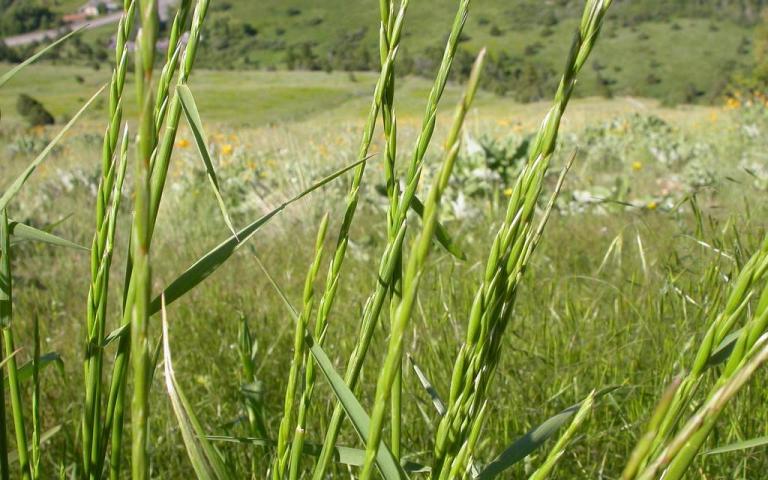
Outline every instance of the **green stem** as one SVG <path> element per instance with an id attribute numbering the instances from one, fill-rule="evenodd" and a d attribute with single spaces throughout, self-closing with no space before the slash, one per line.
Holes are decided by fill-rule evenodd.
<path id="1" fill-rule="evenodd" d="M 9 389 L 11 404 L 11 409 L 13 418 L 19 462 L 22 478 L 25 480 L 31 479 L 30 460 L 25 428 L 21 394 L 21 389 L 18 376 L 17 362 L 15 356 L 11 356 L 7 362 Z M 3 329 L 4 348 L 6 352 L 15 352 L 14 336 L 10 326 Z"/>
<path id="2" fill-rule="evenodd" d="M 12 284 L 10 250 L 10 234 L 6 210 L 4 208 L 0 213 L 0 326 L 9 327 L 12 320 Z M 0 381 L 0 476 L 5 480 L 10 478 L 8 455 L 9 447 L 7 435 L 5 400 L 5 386 L 4 381 Z M 10 356 L 14 355 L 14 350 L 3 349 L 3 362 L 10 361 Z"/>
<path id="3" fill-rule="evenodd" d="M 10 398 L 21 476 L 25 480 L 31 480 L 31 473 L 29 461 L 29 452 L 26 437 L 22 404 L 21 391 L 18 375 L 14 339 L 12 328 L 13 311 L 12 274 L 10 248 L 10 233 L 7 212 L 4 208 L 0 214 L 0 249 L 2 253 L 2 263 L 0 267 L 0 289 L 2 293 L 0 297 L 0 321 L 6 355 Z"/>

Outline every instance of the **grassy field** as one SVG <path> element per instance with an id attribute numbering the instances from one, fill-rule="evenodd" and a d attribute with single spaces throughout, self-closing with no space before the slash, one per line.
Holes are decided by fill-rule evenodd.
<path id="1" fill-rule="evenodd" d="M 440 101 L 428 101 L 431 80 L 398 76 L 393 101 L 382 95 L 379 109 L 397 113 L 395 169 L 387 167 L 394 126 L 378 117 L 369 148 L 359 153 L 376 74 L 200 69 L 170 91 L 184 102 L 154 229 L 148 183 L 164 169 L 158 134 L 149 133 L 161 110 L 140 116 L 133 72 L 124 84 L 124 116 L 131 140 L 122 158 L 119 141 L 108 156 L 128 159 L 127 178 L 109 201 L 120 199 L 113 252 L 93 238 L 94 225 L 110 225 L 100 185 L 116 181 L 102 170 L 103 133 L 112 109 L 104 93 L 54 148 L 8 205 L 10 218 L 93 248 L 91 252 L 58 248 L 3 233 L 2 289 L 13 283 L 12 316 L 0 296 L 3 341 L 7 372 L 4 405 L 9 452 L 19 443 L 18 425 L 27 423 L 29 432 L 53 432 L 30 456 L 29 478 L 81 478 L 92 463 L 83 460 L 84 422 L 91 355 L 103 355 L 104 371 L 98 382 L 107 397 L 116 352 L 131 352 L 127 370 L 122 462 L 112 473 L 123 478 L 191 478 L 221 462 L 230 473 L 210 478 L 295 478 L 314 469 L 322 444 L 354 447 L 355 462 L 335 456 L 322 478 L 357 478 L 371 472 L 377 442 L 362 442 L 349 420 L 342 421 L 339 438 L 325 441 L 341 386 L 309 366 L 343 372 L 349 357 L 365 343 L 358 338 L 379 290 L 385 302 L 356 386 L 349 389 L 373 425 L 383 418 L 382 441 L 402 448 L 396 459 L 434 468 L 410 478 L 469 478 L 472 464 L 485 469 L 509 444 L 557 413 L 587 399 L 572 428 L 563 428 L 496 478 L 618 478 L 644 440 L 655 409 L 671 411 L 669 436 L 649 430 L 657 449 L 647 454 L 649 463 L 687 432 L 683 425 L 691 416 L 704 415 L 692 434 L 698 445 L 689 470 L 675 451 L 672 478 L 753 479 L 768 470 L 764 443 L 719 454 L 710 449 L 766 435 L 765 372 L 748 370 L 765 358 L 765 332 L 768 319 L 767 164 L 768 103 L 764 97 L 745 97 L 725 105 L 668 107 L 645 97 L 574 98 L 561 121 L 549 101 L 523 104 L 480 90 L 470 105 L 471 86 L 449 82 Z M 0 150 L 3 156 L 3 193 L 95 91 L 110 80 L 110 70 L 38 62 L 0 88 Z M 168 338 L 177 384 L 169 376 L 170 354 L 160 347 L 162 324 L 149 301 L 206 253 L 226 239 L 238 246 L 234 254 L 198 273 L 201 282 L 167 307 Z M 643 23 L 653 41 L 672 44 L 668 68 L 631 63 L 631 68 L 687 82 L 696 63 L 672 67 L 673 57 L 694 50 L 691 32 L 708 30 L 708 20 L 691 20 L 680 28 Z M 41 352 L 57 352 L 64 363 L 39 371 L 39 381 L 13 377 L 16 367 L 34 359 L 35 324 L 39 324 Z M 35 97 L 56 117 L 57 125 L 31 128 L 15 109 L 21 93 Z M 608 28 L 592 55 L 607 67 L 637 43 Z M 393 178 L 401 179 L 406 205 L 408 180 L 418 174 L 413 193 L 427 205 L 420 217 L 392 207 Z M 465 442 L 477 437 L 468 460 L 436 451 L 446 427 Z M 423 20 L 426 4 L 415 1 L 411 23 L 424 25 L 425 36 L 442 39 L 449 22 L 441 8 L 433 25 Z M 112 273 L 102 318 L 89 307 L 95 295 L 92 282 L 102 264 Z M 288 206 L 319 179 L 370 154 L 364 176 L 348 172 Z M 479 3 L 468 26 L 469 45 L 480 45 L 479 17 L 501 18 L 504 9 Z M 283 204 L 287 207 L 250 237 L 232 237 L 226 219 L 240 229 Z M 388 372 L 402 361 L 402 394 L 383 400 Z M 556 27 L 548 55 L 566 57 L 566 16 Z M 199 132 L 186 91 L 206 128 L 207 168 L 195 146 Z M 298 446 L 289 439 L 304 435 L 304 452 L 292 473 L 276 474 Z M 381 266 L 399 246 L 403 264 L 399 283 Z M 129 344 L 103 338 L 126 318 L 131 334 Z M 432 144 L 423 149 L 425 109 L 437 119 Z M 713 404 L 729 386 L 752 377 L 726 406 Z M 326 325 L 312 332 L 329 290 L 335 292 Z M 334 289 L 325 289 L 326 274 L 340 257 L 345 260 Z M 481 411 L 455 409 L 467 399 L 457 389 L 481 398 Z M 303 425 L 296 417 L 309 384 L 315 386 Z M 683 380 L 671 407 L 662 394 L 677 376 Z M 218 450 L 206 450 L 204 436 L 187 418 L 192 411 Z M 731 331 L 742 340 L 725 354 L 716 348 Z M 323 13 L 307 1 L 290 21 Z M 244 18 L 254 11 L 239 3 L 221 14 Z M 352 12 L 338 21 L 358 26 L 371 15 Z M 266 2 L 266 17 L 285 14 L 283 3 Z M 437 212 L 450 240 L 432 233 Z M 573 153 L 574 163 L 561 186 L 557 177 Z M 435 390 L 426 389 L 411 362 L 419 365 Z M 467 106 L 457 114 L 461 131 L 451 126 L 454 105 Z M 401 436 L 387 414 L 403 416 Z M 420 47 L 419 39 L 405 31 L 402 42 Z M 534 228 L 550 213 L 549 222 L 539 238 Z M 594 70 L 586 63 L 583 86 L 587 89 Z M 107 331 L 85 326 L 100 317 Z M 559 124 L 558 137 L 535 136 L 553 129 Z M 113 445 L 106 436 L 92 435 L 92 441 Z M 399 237 L 392 229 L 400 220 L 406 232 Z M 296 23 L 292 35 L 311 34 Z M 221 201 L 211 190 L 211 168 Z M 449 411 L 436 413 L 437 396 Z M 181 408 L 174 387 L 187 395 Z M 318 347 L 331 364 L 316 360 Z M 328 234 L 315 240 L 325 220 Z M 579 73 L 575 62 L 565 72 Z"/>
<path id="2" fill-rule="evenodd" d="M 206 121 L 237 126 L 260 126 L 271 123 L 275 124 L 332 120 L 362 122 L 376 78 L 372 73 L 357 73 L 352 77 L 345 73 L 239 71 L 235 73 L 213 70 L 199 70 L 191 81 L 195 89 L 201 113 Z M 20 73 L 17 81 L 7 86 L 0 98 L 0 110 L 6 125 L 24 125 L 15 108 L 17 95 L 24 93 L 38 99 L 58 120 L 70 115 L 91 95 L 108 80 L 109 71 L 93 71 L 85 67 L 57 65 L 34 65 Z M 588 120 L 607 120 L 623 113 L 633 112 L 651 114 L 682 123 L 705 122 L 718 107 L 696 106 L 663 107 L 657 99 L 623 97 L 615 100 L 596 98 L 577 99 L 564 124 L 565 129 L 582 128 Z M 481 91 L 475 103 L 478 118 L 519 124 L 530 130 L 534 128 L 548 106 L 548 102 L 521 103 Z M 430 83 L 423 78 L 409 77 L 401 81 L 398 110 L 405 121 L 416 121 L 422 114 Z M 106 103 L 100 100 L 86 114 L 86 121 L 101 119 Z M 456 102 L 461 91 L 461 86 L 453 84 L 447 87 L 446 103 Z M 136 116 L 136 106 L 130 102 L 126 106 L 129 116 Z M 128 75 L 128 86 L 132 88 L 132 76 Z M 11 65 L 0 65 L 5 70 Z"/>

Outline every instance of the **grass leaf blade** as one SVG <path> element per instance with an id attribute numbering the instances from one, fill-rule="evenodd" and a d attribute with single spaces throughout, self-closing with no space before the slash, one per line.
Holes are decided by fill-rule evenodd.
<path id="1" fill-rule="evenodd" d="M 12 240 L 16 240 L 16 244 L 20 240 L 36 241 L 62 247 L 71 248 L 87 252 L 90 249 L 42 230 L 30 226 L 17 221 L 12 220 L 9 225 L 10 232 Z"/>
<path id="2" fill-rule="evenodd" d="M 435 238 L 441 246 L 458 260 L 466 260 L 466 254 L 451 236 L 447 229 L 442 223 L 438 221 L 435 228 Z M 424 205 L 415 194 L 409 207 L 423 219 L 424 209 Z"/>
<path id="3" fill-rule="evenodd" d="M 208 142 L 196 104 L 191 91 L 187 85 L 178 85 L 177 90 L 181 104 L 191 129 L 199 152 L 204 164 L 208 178 L 217 200 L 220 211 L 227 226 L 236 238 L 237 234 L 221 193 L 219 184 L 208 149 Z"/>
<path id="4" fill-rule="evenodd" d="M 532 429 L 518 439 L 484 468 L 476 478 L 480 480 L 489 480 L 494 478 L 523 459 L 528 455 L 540 447 L 562 427 L 571 421 L 572 417 L 581 409 L 582 401 L 563 410 Z M 619 388 L 615 386 L 606 388 L 593 395 L 596 399 Z"/>
<path id="5" fill-rule="evenodd" d="M 186 449 L 195 472 L 200 479 L 207 480 L 219 480 L 231 478 L 219 454 L 208 441 L 198 420 L 194 414 L 186 397 L 178 385 L 174 373 L 169 343 L 168 325 L 163 304 L 162 334 L 165 380 L 166 386 L 175 416 L 176 415 Z"/>
<path id="6" fill-rule="evenodd" d="M 367 161 L 367 158 L 345 167 L 323 178 L 305 190 L 277 207 L 242 229 L 203 256 L 172 282 L 163 292 L 166 300 L 166 304 L 170 304 L 200 284 L 220 267 L 256 233 L 260 228 L 288 206 L 317 189 L 329 183 L 350 170 Z M 160 297 L 153 299 L 149 311 L 150 315 L 156 313 L 160 310 Z"/>
<path id="7" fill-rule="evenodd" d="M 369 437 L 370 419 L 357 399 L 341 377 L 334 368 L 330 360 L 321 347 L 314 340 L 310 334 L 304 338 L 318 366 L 325 376 L 359 436 L 364 441 Z M 388 447 L 382 442 L 378 450 L 376 461 L 383 478 L 387 480 L 396 480 L 404 477 L 405 473 L 396 461 Z"/>
<path id="8" fill-rule="evenodd" d="M 768 445 L 768 436 L 764 436 L 733 443 L 720 447 L 715 448 L 702 453 L 701 455 L 714 455 L 737 451 L 750 449 L 762 446 Z"/>

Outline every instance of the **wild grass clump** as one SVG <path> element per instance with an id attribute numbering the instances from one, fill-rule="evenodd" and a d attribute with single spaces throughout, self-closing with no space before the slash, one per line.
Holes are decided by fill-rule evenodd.
<path id="1" fill-rule="evenodd" d="M 586 0 L 557 90 L 507 193 L 506 206 L 491 222 L 491 243 L 467 250 L 443 220 L 445 198 L 461 155 L 466 123 L 482 77 L 485 49 L 476 57 L 434 166 L 427 165 L 445 93 L 470 10 L 471 0 L 460 0 L 413 145 L 404 145 L 398 130 L 397 65 L 409 3 L 380 0 L 379 58 L 381 67 L 354 162 L 309 182 L 299 191 L 238 228 L 231 215 L 190 79 L 210 1 L 181 0 L 169 31 L 166 55 L 158 55 L 158 3 L 153 0 L 126 0 L 118 29 L 95 203 L 95 222 L 90 249 L 8 217 L 16 195 L 101 89 L 0 196 L 0 322 L 6 383 L 0 389 L 0 478 L 48 479 L 57 469 L 61 478 L 148 478 L 165 475 L 165 463 L 155 457 L 153 421 L 163 415 L 154 402 L 160 369 L 177 429 L 169 433 L 187 453 L 193 472 L 200 478 L 336 479 L 346 470 L 361 478 L 504 478 L 517 473 L 538 480 L 554 476 L 559 462 L 583 440 L 594 406 L 607 397 L 621 410 L 615 396 L 623 386 L 598 384 L 579 389 L 583 398 L 548 419 L 541 419 L 494 456 L 485 452 L 502 444 L 489 420 L 498 409 L 493 390 L 538 388 L 524 381 L 499 385 L 502 365 L 512 355 L 510 333 L 522 324 L 521 301 L 531 304 L 557 290 L 543 282 L 525 285 L 571 165 L 580 159 L 576 151 L 551 181 L 560 125 L 580 74 L 598 39 L 612 0 Z M 617 454 L 624 479 L 682 478 L 705 445 L 728 403 L 768 358 L 768 238 L 752 251 L 735 232 L 738 255 L 727 255 L 721 245 L 697 241 L 718 257 L 704 269 L 693 293 L 680 290 L 676 275 L 653 279 L 640 233 L 634 239 L 646 289 L 658 281 L 666 286 L 644 297 L 661 319 L 671 294 L 687 318 L 688 303 L 696 307 L 700 330 L 691 364 L 672 380 L 653 411 L 640 411 L 648 420 L 631 453 Z M 19 363 L 14 303 L 14 265 L 29 240 L 88 252 L 88 292 L 82 325 L 83 380 L 77 418 L 59 420 L 79 424 L 67 458 L 49 461 L 43 443 L 63 427 L 43 431 L 44 367 L 62 363 L 57 353 L 42 353 L 38 319 L 34 317 L 30 363 Z M 169 263 L 157 253 L 156 235 L 173 224 L 159 215 L 183 112 L 227 236 L 159 289 L 158 282 L 168 278 Z M 241 386 L 235 399 L 240 415 L 212 431 L 178 378 L 172 354 L 175 339 L 197 335 L 192 325 L 182 325 L 171 333 L 166 307 L 180 300 L 208 323 L 223 322 L 238 330 L 231 340 Z M 207 304 L 189 306 L 191 293 L 247 246 L 264 282 L 256 298 L 271 305 L 269 315 L 289 323 L 290 353 L 274 354 L 281 338 L 260 338 L 249 318 L 207 318 Z M 311 226 L 290 233 L 285 244 L 264 258 L 254 243 L 261 229 L 294 203 L 345 177 L 352 173 L 341 210 L 323 213 L 311 242 L 302 238 Z M 436 252 L 460 264 L 480 255 L 486 258 L 478 272 L 463 270 L 465 291 L 442 305 L 445 318 L 419 324 L 427 298 L 443 280 L 432 260 Z M 384 176 L 382 217 L 378 223 L 367 218 L 374 208 L 362 208 L 371 163 L 381 161 Z M 462 342 L 436 342 L 430 377 L 417 358 L 403 364 L 411 337 L 434 335 Z M 290 265 L 305 254 L 299 308 L 271 268 Z M 377 262 L 352 260 L 354 229 L 378 230 Z M 135 33 L 136 123 L 123 119 L 129 61 L 128 39 Z M 581 316 L 572 296 L 567 296 L 563 313 L 551 297 L 548 310 L 577 324 L 597 311 L 593 305 Z M 340 367 L 329 341 L 349 333 L 357 330 L 348 360 Z M 622 254 L 623 237 L 616 237 L 595 269 L 600 273 Z M 125 244 L 124 267 L 116 280 L 112 267 L 121 235 Z M 413 447 L 417 420 L 428 422 L 423 451 Z M 357 309 L 345 303 L 347 290 L 361 291 L 365 302 Z M 244 298 L 251 285 L 238 283 L 221 295 Z M 690 197 L 698 235 L 705 230 L 695 195 Z M 370 154 L 379 124 L 384 141 L 381 155 Z M 410 364 L 419 382 L 415 396 L 405 374 Z M 268 390 L 260 380 L 264 367 L 277 379 Z M 210 228 L 218 218 L 183 219 Z M 669 380 L 667 370 L 656 373 L 659 385 Z M 17 72 L 17 68 L 0 78 L 0 88 Z M 123 190 L 127 179 L 133 187 L 126 203 Z M 757 444 L 752 441 L 727 447 L 734 450 Z M 214 380 L 236 385 L 235 375 Z M 175 250 L 183 240 L 171 234 Z M 551 439 L 549 452 L 536 454 Z M 625 299 L 610 305 L 619 312 Z M 15 453 L 7 436 L 12 427 Z M 625 430 L 641 431 L 625 422 Z"/>

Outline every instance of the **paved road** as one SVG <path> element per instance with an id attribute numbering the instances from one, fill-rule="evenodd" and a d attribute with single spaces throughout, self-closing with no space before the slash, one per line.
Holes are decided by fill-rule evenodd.
<path id="1" fill-rule="evenodd" d="M 100 17 L 70 24 L 66 28 L 37 31 L 15 36 L 7 37 L 2 38 L 6 45 L 14 47 L 45 40 L 47 38 L 52 39 L 57 37 L 66 31 L 78 29 L 83 26 L 87 29 L 94 28 L 114 23 L 120 20 L 122 13 L 118 12 Z"/>

